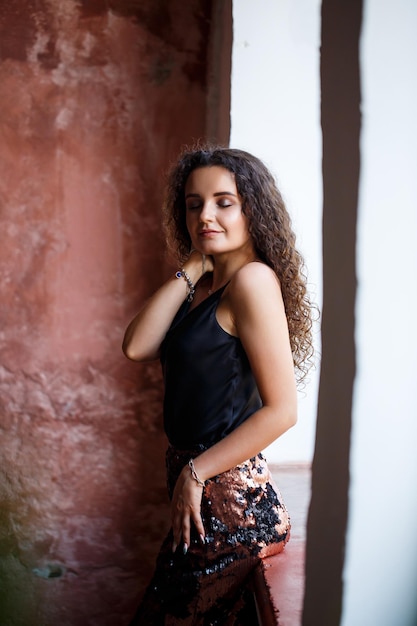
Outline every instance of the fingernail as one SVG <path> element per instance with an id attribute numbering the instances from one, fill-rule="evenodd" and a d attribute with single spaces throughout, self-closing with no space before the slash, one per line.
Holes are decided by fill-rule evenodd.
<path id="1" fill-rule="evenodd" d="M 183 548 L 183 554 L 186 555 L 188 550 L 188 546 L 187 543 L 184 543 Z"/>
<path id="2" fill-rule="evenodd" d="M 205 544 L 205 538 L 201 533 L 199 536 L 202 543 Z"/>
<path id="3" fill-rule="evenodd" d="M 173 542 L 172 547 L 172 551 L 174 554 L 177 548 L 177 543 L 175 542 Z"/>

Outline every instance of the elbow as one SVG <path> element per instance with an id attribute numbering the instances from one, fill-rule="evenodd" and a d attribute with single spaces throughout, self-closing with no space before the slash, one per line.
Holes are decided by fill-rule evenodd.
<path id="1" fill-rule="evenodd" d="M 122 350 L 124 354 L 129 360 L 137 362 L 148 360 L 149 360 L 146 356 L 135 350 L 129 345 L 125 346 L 126 345 L 122 345 Z"/>
<path id="2" fill-rule="evenodd" d="M 132 346 L 132 342 L 125 336 L 123 340 L 122 347 L 122 351 L 123 353 L 129 360 L 136 361 L 140 360 L 140 355 L 137 354 L 137 351 L 134 350 Z"/>
<path id="3" fill-rule="evenodd" d="M 126 346 L 122 345 L 122 351 L 125 356 L 126 357 L 130 360 L 135 361 L 137 360 L 137 358 L 133 352 L 131 351 L 129 347 L 124 347 Z"/>
<path id="4" fill-rule="evenodd" d="M 122 351 L 125 356 L 130 360 L 134 361 L 138 361 L 142 360 L 142 356 L 140 350 L 138 350 L 138 341 L 134 341 L 134 337 L 130 325 L 127 329 L 123 338 L 122 347 Z"/>
<path id="5" fill-rule="evenodd" d="M 280 435 L 286 432 L 296 425 L 298 417 L 297 411 L 297 407 L 288 407 L 284 414 L 280 412 L 280 419 L 278 420 L 279 424 L 280 431 Z"/>
<path id="6" fill-rule="evenodd" d="M 296 400 L 295 402 L 291 404 L 292 405 L 288 407 L 287 417 L 288 429 L 289 429 L 296 425 L 296 424 L 298 420 L 298 409 Z"/>
<path id="7" fill-rule="evenodd" d="M 122 344 L 122 349 L 123 353 L 129 360 L 137 362 L 141 362 L 154 360 L 159 358 L 159 350 L 152 351 L 150 350 L 147 352 L 143 350 L 139 350 L 137 344 L 136 346 L 132 345 L 132 342 L 125 339 Z"/>
<path id="8" fill-rule="evenodd" d="M 288 429 L 289 429 L 296 425 L 298 418 L 297 410 L 295 410 L 289 415 L 288 420 Z"/>

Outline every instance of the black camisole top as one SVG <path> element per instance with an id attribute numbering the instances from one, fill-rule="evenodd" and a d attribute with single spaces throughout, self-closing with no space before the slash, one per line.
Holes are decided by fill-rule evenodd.
<path id="1" fill-rule="evenodd" d="M 209 447 L 226 436 L 263 405 L 245 352 L 239 339 L 229 334 L 221 328 L 216 318 L 217 305 L 226 286 L 215 292 L 189 312 L 190 304 L 186 300 L 180 307 L 161 345 L 161 360 L 165 385 L 164 404 L 164 428 L 171 445 L 184 450 L 200 445 Z"/>

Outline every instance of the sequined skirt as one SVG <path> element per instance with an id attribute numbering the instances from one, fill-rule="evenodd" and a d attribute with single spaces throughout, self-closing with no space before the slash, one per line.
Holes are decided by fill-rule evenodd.
<path id="1" fill-rule="evenodd" d="M 207 539 L 202 545 L 194 528 L 188 553 L 184 555 L 180 546 L 173 555 L 172 550 L 173 537 L 171 530 L 163 543 L 157 559 L 156 570 L 139 609 L 131 625 L 156 626 L 252 626 L 257 623 L 250 585 L 250 574 L 261 558 L 280 552 L 289 538 L 290 524 L 289 517 L 278 490 L 274 484 L 263 454 L 259 455 L 207 481 L 202 498 L 202 517 Z M 203 451 L 203 447 L 190 451 L 180 451 L 169 446 L 166 457 L 168 489 L 171 497 L 179 474 L 190 458 L 195 457 Z"/>

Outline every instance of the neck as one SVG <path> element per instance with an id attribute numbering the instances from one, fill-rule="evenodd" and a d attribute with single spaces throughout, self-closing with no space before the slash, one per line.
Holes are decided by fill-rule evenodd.
<path id="1" fill-rule="evenodd" d="M 214 262 L 214 266 L 211 286 L 209 290 L 209 293 L 216 291 L 230 280 L 235 273 L 242 267 L 248 263 L 258 260 L 256 255 L 252 250 L 250 253 L 239 255 L 228 255 L 225 257 L 214 257 L 213 262 Z"/>

